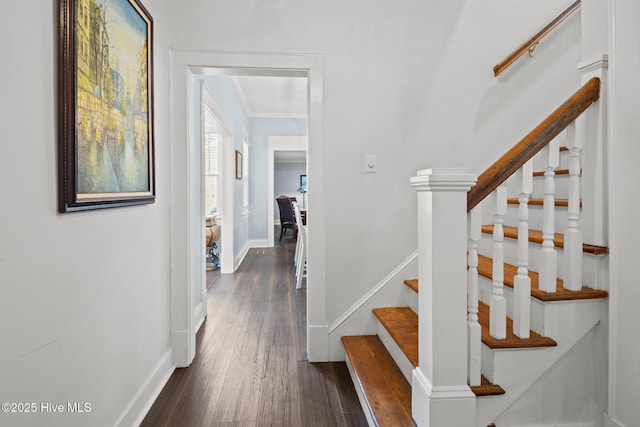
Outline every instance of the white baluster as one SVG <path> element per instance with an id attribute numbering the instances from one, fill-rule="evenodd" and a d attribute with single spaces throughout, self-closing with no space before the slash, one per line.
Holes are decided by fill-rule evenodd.
<path id="1" fill-rule="evenodd" d="M 579 227 L 580 213 L 580 172 L 581 168 L 580 164 L 581 148 L 575 146 L 570 149 L 570 159 L 569 172 L 570 174 L 568 208 L 568 227 L 564 234 L 564 254 L 566 266 L 566 272 L 564 280 L 564 287 L 569 290 L 578 291 L 582 289 L 582 266 L 583 238 L 582 231 Z"/>
<path id="2" fill-rule="evenodd" d="M 521 169 L 518 173 L 521 175 L 520 185 L 519 206 L 518 239 L 518 264 L 517 274 L 514 279 L 513 329 L 513 333 L 520 338 L 529 338 L 530 328 L 531 281 L 528 275 L 529 243 L 529 227 L 528 222 L 529 216 L 528 205 L 529 197 L 532 191 L 533 181 L 533 169 L 532 162 L 530 159 Z"/>
<path id="3" fill-rule="evenodd" d="M 478 205 L 468 213 L 469 234 L 468 249 L 467 291 L 468 307 L 468 381 L 470 386 L 479 386 L 481 382 L 481 327 L 478 320 L 478 246 L 481 235 L 481 205 Z"/>
<path id="4" fill-rule="evenodd" d="M 550 293 L 556 291 L 557 271 L 557 253 L 554 246 L 555 220 L 555 170 L 559 163 L 559 142 L 557 137 L 545 147 L 546 160 L 544 188 L 543 217 L 543 241 L 540 255 L 539 290 Z"/>
<path id="5" fill-rule="evenodd" d="M 496 213 L 494 216 L 494 227 L 493 238 L 494 242 L 493 253 L 493 266 L 492 275 L 493 279 L 492 294 L 490 301 L 490 332 L 491 336 L 497 339 L 502 339 L 506 338 L 506 300 L 504 296 L 504 250 L 503 246 L 504 236 L 503 228 L 504 216 L 507 210 L 507 190 L 506 186 L 501 186 L 496 189 Z"/>

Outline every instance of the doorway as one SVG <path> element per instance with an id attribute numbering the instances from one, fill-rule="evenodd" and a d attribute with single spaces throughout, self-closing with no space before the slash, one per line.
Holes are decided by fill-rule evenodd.
<path id="1" fill-rule="evenodd" d="M 229 167 L 234 154 L 233 145 L 235 126 L 215 99 L 205 82 L 201 81 L 200 84 L 202 121 L 201 126 L 201 139 L 200 146 L 202 173 L 201 193 L 203 210 L 198 221 L 204 223 L 206 217 L 211 216 L 215 219 L 215 223 L 221 228 L 220 245 L 220 264 L 221 274 L 234 273 L 234 203 L 233 170 Z"/>
<path id="2" fill-rule="evenodd" d="M 308 152 L 308 138 L 297 136 L 270 136 L 268 140 L 267 158 L 268 174 L 268 192 L 267 199 L 268 203 L 267 210 L 269 228 L 268 229 L 268 246 L 273 248 L 275 237 L 274 229 L 275 217 L 275 188 L 275 164 L 276 153 Z M 306 160 L 308 168 L 308 160 Z"/>
<path id="3" fill-rule="evenodd" d="M 308 80 L 309 120 L 308 130 L 309 144 L 308 172 L 311 184 L 323 182 L 323 124 L 323 61 L 321 56 L 312 55 L 249 54 L 172 50 L 171 55 L 171 160 L 171 207 L 172 211 L 171 292 L 171 339 L 175 365 L 179 367 L 188 367 L 195 355 L 195 330 L 196 326 L 193 303 L 193 282 L 204 269 L 202 251 L 204 244 L 204 230 L 204 224 L 197 223 L 196 216 L 202 217 L 202 210 L 194 211 L 194 206 L 201 206 L 202 193 L 200 168 L 194 166 L 200 163 L 200 141 L 189 129 L 193 129 L 194 75 L 205 73 L 208 68 L 228 69 L 234 73 L 249 75 L 274 75 L 279 76 L 306 75 Z M 307 353 L 310 361 L 327 361 L 329 352 L 328 345 L 328 325 L 325 306 L 325 254 L 324 193 L 319 184 L 307 201 L 309 209 L 313 211 L 313 225 L 308 232 L 307 307 Z"/>

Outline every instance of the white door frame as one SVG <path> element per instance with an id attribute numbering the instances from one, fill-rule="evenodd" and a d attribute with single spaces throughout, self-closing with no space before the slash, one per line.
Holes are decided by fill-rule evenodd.
<path id="1" fill-rule="evenodd" d="M 305 136 L 268 136 L 268 143 L 267 160 L 268 182 L 267 202 L 268 224 L 267 228 L 268 234 L 268 247 L 274 247 L 275 200 L 274 186 L 275 164 L 275 151 L 308 151 L 308 138 Z"/>
<path id="2" fill-rule="evenodd" d="M 291 76 L 305 73 L 308 78 L 309 126 L 308 174 L 312 197 L 308 201 L 308 210 L 312 212 L 313 222 L 308 231 L 307 320 L 307 353 L 310 361 L 327 361 L 329 353 L 328 324 L 326 316 L 325 251 L 325 197 L 323 187 L 323 89 L 324 73 L 323 57 L 316 55 L 307 55 L 176 50 L 170 49 L 170 148 L 171 236 L 171 341 L 174 362 L 177 367 L 188 367 L 195 356 L 195 326 L 193 300 L 194 280 L 198 277 L 197 271 L 204 271 L 202 251 L 194 248 L 203 248 L 202 232 L 195 236 L 193 232 L 193 209 L 200 209 L 201 199 L 200 177 L 194 177 L 195 170 L 199 170 L 199 160 L 193 156 L 198 153 L 190 125 L 193 114 L 194 84 L 194 74 L 202 74 L 209 68 L 229 68 L 238 74 Z"/>

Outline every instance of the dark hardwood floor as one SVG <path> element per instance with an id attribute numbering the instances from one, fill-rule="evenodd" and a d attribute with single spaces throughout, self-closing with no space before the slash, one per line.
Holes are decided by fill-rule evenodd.
<path id="1" fill-rule="evenodd" d="M 295 245 L 288 236 L 273 248 L 251 249 L 236 273 L 220 275 L 218 271 L 208 272 L 208 318 L 197 335 L 197 354 L 190 368 L 176 369 L 144 420 L 141 426 L 283 426 L 367 426 L 366 420 L 344 363 L 308 363 L 306 351 L 306 290 L 296 290 L 293 260 Z"/>

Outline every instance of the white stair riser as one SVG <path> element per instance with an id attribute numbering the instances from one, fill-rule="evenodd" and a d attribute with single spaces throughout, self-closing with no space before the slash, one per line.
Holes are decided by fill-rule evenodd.
<path id="1" fill-rule="evenodd" d="M 501 396 L 494 396 L 489 399 L 477 399 L 478 415 L 483 414 L 478 421 L 482 421 L 481 425 L 487 425 L 487 420 L 492 420 L 522 395 L 535 381 L 564 355 L 580 340 L 595 327 L 606 312 L 607 300 L 582 300 L 557 303 L 546 303 L 544 321 L 548 326 L 551 332 L 551 337 L 558 342 L 558 346 L 546 348 L 497 350 L 493 350 L 482 344 L 482 372 L 491 382 L 499 384 L 506 390 L 506 394 Z"/>
<path id="2" fill-rule="evenodd" d="M 544 317 L 545 303 L 535 298 L 531 298 L 530 310 L 531 320 L 530 329 L 542 335 L 545 333 L 544 324 Z M 483 276 L 479 276 L 479 297 L 481 301 L 488 305 L 490 304 L 490 300 L 492 289 L 492 281 Z M 513 296 L 514 292 L 512 288 L 505 286 L 504 289 L 504 293 L 507 305 L 507 316 L 513 319 Z"/>
<path id="3" fill-rule="evenodd" d="M 608 255 L 595 255 L 584 253 L 582 270 L 583 272 L 583 285 L 596 289 L 608 289 L 608 284 L 606 280 L 608 268 Z M 517 239 L 505 238 L 503 243 L 504 247 L 504 262 L 510 264 L 517 265 Z M 531 271 L 539 271 L 540 267 L 539 260 L 540 256 L 541 244 L 529 243 L 529 252 L 528 269 Z M 478 253 L 487 257 L 492 257 L 493 247 L 493 241 L 491 235 L 483 233 L 478 248 Z M 563 280 L 566 276 L 565 258 L 563 248 L 556 248 L 558 255 L 558 278 Z"/>
<path id="4" fill-rule="evenodd" d="M 545 152 L 543 151 L 537 155 L 533 159 L 533 171 L 544 171 L 546 164 L 546 160 L 543 156 L 539 155 Z M 555 169 L 568 169 L 570 160 L 569 156 L 570 152 L 568 151 L 560 151 L 559 162 L 559 166 Z"/>
<path id="5" fill-rule="evenodd" d="M 569 175 L 567 174 L 555 175 L 555 197 L 559 199 L 564 199 L 568 198 L 569 190 Z M 535 176 L 533 179 L 533 189 L 530 198 L 544 198 L 544 176 Z M 508 189 L 508 198 L 517 198 L 519 195 L 519 189 L 511 183 L 511 178 L 507 181 Z"/>
<path id="6" fill-rule="evenodd" d="M 543 206 L 535 205 L 529 205 L 529 229 L 536 230 L 543 230 Z M 555 206 L 555 220 L 554 224 L 556 233 L 563 233 L 568 228 L 567 211 L 567 207 L 561 207 Z M 508 205 L 507 214 L 506 212 L 504 225 L 507 226 L 518 227 L 518 205 Z M 490 220 L 482 223 L 485 224 L 491 224 Z"/>
<path id="7" fill-rule="evenodd" d="M 410 288 L 405 285 L 402 294 L 402 300 L 400 300 L 406 304 L 403 305 L 409 306 L 415 313 L 419 315 L 419 311 L 418 294 Z"/>
<path id="8" fill-rule="evenodd" d="M 555 175 L 554 184 L 555 182 L 555 197 L 559 199 L 567 199 L 569 192 L 569 186 L 570 176 L 567 174 L 563 174 L 561 175 Z M 534 198 L 544 198 L 544 177 L 534 177 L 533 182 L 533 189 L 531 197 Z"/>
<path id="9" fill-rule="evenodd" d="M 414 368 L 412 364 L 402 351 L 395 341 L 390 335 L 383 325 L 378 320 L 378 336 L 394 360 L 409 383 L 412 381 L 412 372 Z"/>

